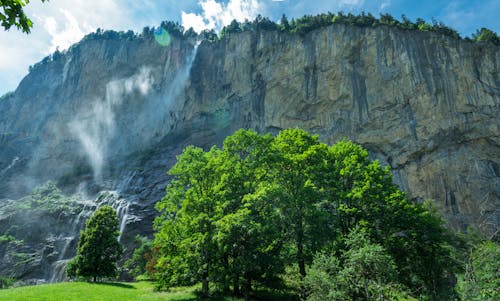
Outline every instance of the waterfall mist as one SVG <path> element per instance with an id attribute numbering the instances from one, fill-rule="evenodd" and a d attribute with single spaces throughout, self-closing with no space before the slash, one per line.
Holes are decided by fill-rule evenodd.
<path id="1" fill-rule="evenodd" d="M 124 105 L 124 101 L 127 96 L 137 92 L 143 96 L 147 95 L 150 91 L 153 80 L 151 76 L 151 68 L 144 67 L 136 74 L 127 78 L 110 81 L 106 86 L 105 97 L 96 99 L 92 102 L 89 107 L 83 109 L 69 124 L 69 128 L 72 134 L 77 138 L 81 145 L 93 170 L 94 178 L 98 180 L 101 178 L 103 168 L 106 158 L 108 147 L 108 143 L 112 137 L 115 131 L 115 111 L 117 107 Z"/>
<path id="2" fill-rule="evenodd" d="M 101 81 L 84 79 L 80 73 L 75 73 L 81 62 L 77 56 L 69 58 L 62 68 L 62 81 L 68 85 L 75 85 L 76 92 L 61 94 L 62 100 L 52 103 L 44 103 L 33 118 L 37 120 L 38 130 L 28 141 L 35 146 L 24 154 L 15 147 L 0 167 L 0 178 L 14 178 L 3 186 L 16 185 L 7 191 L 19 191 L 6 202 L 16 215 L 3 230 L 26 243 L 21 251 L 35 259 L 21 269 L 31 270 L 30 274 L 15 274 L 20 268 L 6 261 L 0 265 L 6 271 L 28 283 L 60 282 L 66 280 L 65 268 L 67 263 L 75 254 L 80 232 L 85 227 L 85 222 L 97 208 L 103 205 L 111 205 L 118 214 L 120 235 L 117 239 L 127 248 L 139 230 L 148 233 L 150 225 L 142 223 L 154 214 L 150 207 L 149 191 L 162 191 L 164 178 L 157 181 L 154 186 L 143 187 L 145 178 L 154 176 L 148 169 L 153 165 L 137 166 L 138 160 L 158 160 L 152 155 L 174 127 L 184 105 L 184 94 L 200 42 L 194 44 L 184 43 L 174 43 L 158 52 L 160 59 L 144 61 L 139 67 L 127 65 L 115 71 L 121 75 L 95 74 L 96 78 L 105 78 Z M 76 82 L 80 83 L 86 80 L 92 84 L 92 93 L 79 93 Z M 26 210 L 18 210 L 17 204 L 30 204 Z M 13 248 L 11 253 L 5 253 L 3 258 L 7 258 L 20 250 Z M 42 186 L 47 186 L 43 193 L 32 193 Z"/>

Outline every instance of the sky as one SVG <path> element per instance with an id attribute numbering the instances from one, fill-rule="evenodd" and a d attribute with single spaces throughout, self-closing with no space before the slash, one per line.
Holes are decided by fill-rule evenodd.
<path id="1" fill-rule="evenodd" d="M 181 0 L 53 0 L 43 3 L 39 0 L 32 0 L 25 8 L 25 12 L 33 21 L 34 25 L 30 34 L 25 34 L 13 28 L 6 32 L 0 27 L 0 96 L 10 91 L 14 91 L 23 77 L 27 75 L 29 66 L 34 64 L 57 49 L 64 50 L 80 40 L 84 35 L 95 31 L 97 28 L 141 32 L 144 26 L 156 27 L 164 20 L 179 22 L 186 28 L 193 27 L 197 32 L 209 27 L 219 30 L 234 19 L 240 21 L 253 20 L 259 13 L 277 22 L 284 13 L 289 19 L 309 15 L 313 15 L 329 11 L 335 13 L 339 11 L 357 13 L 364 11 L 377 16 L 381 13 L 388 13 L 400 19 L 402 14 L 411 19 L 421 18 L 430 22 L 435 19 L 455 29 L 463 36 L 471 36 L 479 28 L 486 27 L 500 34 L 500 0 L 357 0 Z"/>

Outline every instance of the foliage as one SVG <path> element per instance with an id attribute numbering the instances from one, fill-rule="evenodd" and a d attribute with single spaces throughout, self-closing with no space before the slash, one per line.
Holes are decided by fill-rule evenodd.
<path id="1" fill-rule="evenodd" d="M 411 204 L 393 182 L 390 171 L 368 157 L 368 152 L 360 146 L 348 141 L 341 141 L 330 147 L 317 138 L 298 128 L 281 131 L 276 137 L 258 134 L 250 130 L 240 130 L 225 139 L 222 149 L 214 147 L 207 151 L 191 146 L 185 149 L 169 172 L 174 178 L 168 186 L 165 197 L 156 205 L 161 214 L 155 221 L 156 232 L 154 241 L 156 277 L 159 289 L 202 282 L 202 294 L 209 295 L 209 283 L 215 284 L 215 291 L 232 292 L 235 296 L 243 294 L 247 300 L 256 286 L 282 289 L 285 278 L 292 279 L 285 271 L 295 270 L 299 285 L 306 276 L 315 254 L 327 250 L 335 254 L 345 254 L 338 258 L 342 267 L 354 273 L 355 278 L 344 278 L 359 290 L 358 283 L 369 283 L 367 276 L 375 279 L 373 284 L 363 287 L 364 295 L 384 294 L 386 286 L 377 287 L 377 283 L 406 286 L 411 293 L 437 299 L 449 294 L 448 275 L 455 270 L 450 254 L 449 237 L 439 216 L 421 204 Z M 387 280 L 381 269 L 382 265 L 394 278 Z M 364 236 L 353 236 L 352 231 L 359 228 Z M 371 266 L 362 266 L 369 259 L 378 260 Z M 368 248 L 354 248 L 355 241 Z"/>
<path id="2" fill-rule="evenodd" d="M 57 186 L 54 182 L 49 181 L 37 187 L 27 196 L 26 196 L 21 199 L 4 204 L 4 206 L 0 207 L 0 212 L 15 212 L 21 210 L 34 210 L 38 211 L 43 210 L 49 213 L 55 213 L 70 214 L 79 210 L 81 205 L 79 204 L 80 198 L 73 196 L 66 196 Z"/>
<path id="3" fill-rule="evenodd" d="M 94 283 L 99 278 L 108 278 L 115 277 L 117 272 L 117 268 L 116 264 L 122 253 L 122 247 L 116 239 L 120 232 L 117 230 L 119 222 L 115 210 L 109 206 L 102 206 L 86 221 L 86 228 L 80 235 L 80 239 L 78 243 L 77 254 L 68 264 L 67 269 L 68 276 L 72 277 L 93 278 Z"/>
<path id="4" fill-rule="evenodd" d="M 471 252 L 469 260 L 466 265 L 466 269 L 464 277 L 459 286 L 461 295 L 464 300 L 500 300 L 500 247 L 497 242 L 490 241 L 486 241 L 481 243 Z"/>
<path id="5" fill-rule="evenodd" d="M 5 95 L 0 96 L 0 102 L 9 98 L 13 96 L 14 96 L 14 92 L 8 92 L 4 94 Z"/>
<path id="6" fill-rule="evenodd" d="M 152 279 L 153 275 L 150 274 L 146 267 L 152 258 L 152 241 L 146 237 L 142 237 L 138 235 L 135 239 L 135 243 L 137 246 L 134 250 L 132 257 L 125 262 L 125 268 L 127 268 L 130 274 L 135 277 L 139 277 L 142 276 L 142 278 Z"/>
<path id="7" fill-rule="evenodd" d="M 0 2 L 0 24 L 5 30 L 9 30 L 13 26 L 25 33 L 29 33 L 33 23 L 26 15 L 23 9 L 29 2 L 29 0 L 4 0 Z M 44 2 L 47 0 L 42 0 L 40 1 Z"/>
<path id="8" fill-rule="evenodd" d="M 13 279 L 13 278 L 0 275 L 0 289 L 5 289 L 10 287 L 15 283 L 15 279 Z"/>
<path id="9" fill-rule="evenodd" d="M 490 42 L 496 45 L 500 45 L 500 37 L 493 31 L 483 27 L 479 30 L 477 30 L 475 34 L 472 35 L 473 40 L 480 42 Z"/>
<path id="10" fill-rule="evenodd" d="M 320 253 L 316 256 L 304 282 L 308 291 L 307 301 L 352 300 L 394 300 L 400 297 L 409 298 L 402 287 L 396 282 L 397 278 L 396 267 L 394 261 L 381 245 L 372 243 L 363 231 L 355 229 L 348 236 L 346 240 L 348 248 L 339 257 L 334 254 Z"/>
<path id="11" fill-rule="evenodd" d="M 16 238 L 14 236 L 7 234 L 3 234 L 1 235 L 0 236 L 0 244 L 6 242 L 12 242 L 16 241 Z"/>
<path id="12" fill-rule="evenodd" d="M 242 23 L 233 20 L 230 25 L 224 27 L 218 38 L 223 40 L 228 34 L 248 31 L 259 31 L 263 30 L 272 31 L 278 30 L 284 32 L 289 32 L 293 34 L 297 34 L 304 35 L 316 29 L 335 24 L 343 24 L 351 26 L 364 27 L 376 27 L 385 25 L 398 28 L 403 30 L 422 31 L 426 32 L 429 31 L 439 33 L 457 39 L 461 39 L 457 31 L 445 25 L 441 22 L 433 20 L 431 24 L 419 18 L 414 23 L 403 14 L 401 22 L 389 14 L 381 14 L 379 19 L 369 13 L 362 12 L 358 16 L 351 13 L 345 14 L 342 12 L 335 14 L 329 12 L 313 16 L 308 15 L 289 21 L 284 14 L 278 25 L 267 18 L 260 15 L 252 22 L 246 21 Z"/>

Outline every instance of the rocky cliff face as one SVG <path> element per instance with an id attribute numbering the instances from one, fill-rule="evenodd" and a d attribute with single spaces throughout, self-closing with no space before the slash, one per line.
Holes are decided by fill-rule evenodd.
<path id="1" fill-rule="evenodd" d="M 300 127 L 317 134 L 326 142 L 331 143 L 345 137 L 363 145 L 373 156 L 392 168 L 396 182 L 414 200 L 432 199 L 441 206 L 451 225 L 462 228 L 472 223 L 493 234 L 500 227 L 500 47 L 459 41 L 432 33 L 408 32 L 386 27 L 370 28 L 349 27 L 340 24 L 318 29 L 304 36 L 275 32 L 249 32 L 233 34 L 219 42 L 174 39 L 169 47 L 159 46 L 151 37 L 86 39 L 66 52 L 34 68 L 13 94 L 0 100 L 0 199 L 18 199 L 47 180 L 55 180 L 68 195 L 84 187 L 89 199 L 99 204 L 98 191 L 114 191 L 117 200 L 127 200 L 127 212 L 121 215 L 126 244 L 137 232 L 150 236 L 154 202 L 161 198 L 168 179 L 165 173 L 174 162 L 176 156 L 186 144 L 206 146 L 221 142 L 223 138 L 242 127 L 270 133 L 289 127 Z M 55 242 L 77 237 L 62 230 L 49 233 Z M 65 251 L 63 255 L 52 256 L 60 261 L 75 254 Z M 39 273 L 31 273 L 29 277 L 51 279 Z M 57 264 L 55 260 L 47 263 L 55 272 Z M 53 252 L 63 252 L 56 247 Z"/>

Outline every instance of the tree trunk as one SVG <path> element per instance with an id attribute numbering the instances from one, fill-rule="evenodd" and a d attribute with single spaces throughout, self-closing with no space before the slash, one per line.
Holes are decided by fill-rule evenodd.
<path id="1" fill-rule="evenodd" d="M 204 297 L 208 297 L 209 295 L 209 288 L 208 271 L 208 264 L 204 269 L 202 277 L 202 294 Z"/>
<path id="2" fill-rule="evenodd" d="M 252 280 L 250 275 L 246 273 L 245 274 L 244 292 L 244 299 L 245 301 L 249 301 L 252 289 Z"/>
<path id="3" fill-rule="evenodd" d="M 225 295 L 229 295 L 230 291 L 230 273 L 229 260 L 229 256 L 226 252 L 226 254 L 224 254 L 224 273 L 223 277 L 224 277 L 223 281 L 224 281 L 223 291 Z"/>
<path id="4" fill-rule="evenodd" d="M 305 279 L 306 273 L 305 266 L 305 262 L 303 250 L 303 242 L 304 236 L 303 229 L 302 218 L 301 215 L 298 219 L 296 237 L 297 235 L 297 259 L 301 280 Z"/>
<path id="5" fill-rule="evenodd" d="M 297 261 L 299 269 L 300 278 L 301 282 L 300 287 L 300 296 L 301 300 L 304 300 L 306 296 L 306 290 L 303 284 L 303 281 L 306 276 L 305 261 L 303 249 L 304 232 L 303 227 L 303 221 L 302 216 L 299 216 L 297 222 L 296 234 L 297 242 Z"/>
<path id="6" fill-rule="evenodd" d="M 239 297 L 241 295 L 240 288 L 239 277 L 238 275 L 234 275 L 233 282 L 233 294 L 235 297 Z"/>
<path id="7" fill-rule="evenodd" d="M 207 277 L 203 277 L 202 282 L 202 295 L 205 297 L 207 297 L 209 293 L 209 283 Z"/>

